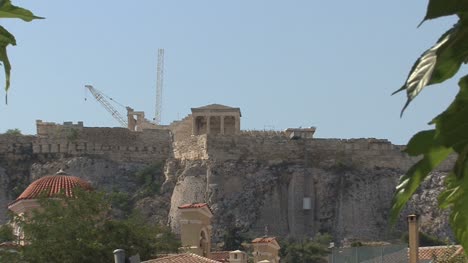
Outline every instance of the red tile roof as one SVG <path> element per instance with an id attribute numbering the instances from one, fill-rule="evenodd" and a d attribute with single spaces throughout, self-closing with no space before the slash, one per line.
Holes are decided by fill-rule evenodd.
<path id="1" fill-rule="evenodd" d="M 276 239 L 275 237 L 262 237 L 260 238 L 256 238 L 251 242 L 254 243 L 269 243 L 277 240 Z"/>
<path id="2" fill-rule="evenodd" d="M 196 208 L 200 208 L 207 207 L 212 214 L 213 212 L 210 206 L 206 203 L 192 203 L 190 204 L 184 204 L 180 206 L 177 207 L 180 209 Z"/>
<path id="3" fill-rule="evenodd" d="M 231 251 L 212 251 L 210 254 L 210 259 L 221 262 L 229 262 L 229 252 Z"/>
<path id="4" fill-rule="evenodd" d="M 459 245 L 454 245 L 452 246 L 439 246 L 423 247 L 419 247 L 419 260 L 433 260 L 434 258 L 443 259 L 448 259 L 454 256 L 463 254 L 463 248 Z"/>
<path id="5" fill-rule="evenodd" d="M 168 262 L 175 263 L 219 263 L 219 261 L 214 260 L 200 256 L 190 253 L 186 253 L 184 254 L 179 254 L 150 260 L 142 262 L 143 263 L 170 263 Z"/>
<path id="6" fill-rule="evenodd" d="M 208 206 L 209 207 L 207 203 L 193 203 L 191 204 L 184 204 L 178 207 L 179 209 L 196 208 L 200 208 Z"/>
<path id="7" fill-rule="evenodd" d="M 68 197 L 73 197 L 73 190 L 75 187 L 79 187 L 85 190 L 92 190 L 92 187 L 90 183 L 80 178 L 74 176 L 66 175 L 62 172 L 55 175 L 45 176 L 31 183 L 15 201 L 10 204 L 11 205 L 21 200 L 30 199 L 35 199 L 43 195 L 46 197 L 52 197 L 57 195 L 61 193 Z"/>

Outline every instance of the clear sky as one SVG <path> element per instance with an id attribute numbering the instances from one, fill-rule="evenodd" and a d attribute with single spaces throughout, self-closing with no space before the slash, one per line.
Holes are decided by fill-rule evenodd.
<path id="1" fill-rule="evenodd" d="M 427 122 L 450 103 L 457 91 L 456 81 L 429 88 L 411 104 L 400 120 L 399 113 L 406 99 L 405 94 L 389 95 L 402 85 L 413 63 L 424 50 L 428 48 L 455 22 L 455 18 L 446 18 L 427 22 L 417 28 L 425 13 L 427 1 L 394 0 L 390 1 L 237 0 L 183 1 L 170 0 L 110 1 L 41 0 L 37 1 L 12 1 L 47 19 L 28 23 L 18 20 L 2 20 L 0 23 L 16 36 L 18 45 L 8 49 L 13 69 L 9 104 L 0 103 L 0 132 L 17 127 L 25 134 L 35 134 L 35 119 L 54 122 L 73 121 L 84 121 L 85 126 L 118 126 L 118 124 L 90 94 L 86 95 L 84 84 L 91 84 L 121 103 L 146 112 L 148 119 L 154 117 L 157 55 L 157 48 L 165 48 L 165 67 L 162 121 L 165 125 L 190 113 L 190 108 L 215 103 L 242 108 L 241 129 L 284 129 L 290 127 L 317 126 L 316 138 L 386 138 L 397 144 L 404 144 L 416 131 L 429 128 Z M 5 93 L 2 89 L 0 96 L 2 102 Z M 124 115 L 125 109 L 116 106 Z M 3 87 L 3 73 L 0 80 Z"/>

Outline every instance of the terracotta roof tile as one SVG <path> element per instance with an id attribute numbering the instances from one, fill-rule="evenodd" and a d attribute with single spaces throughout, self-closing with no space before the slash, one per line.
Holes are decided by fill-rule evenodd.
<path id="1" fill-rule="evenodd" d="M 206 203 L 192 203 L 190 204 L 184 204 L 180 206 L 177 207 L 180 209 L 196 208 L 200 208 L 207 207 L 209 209 L 212 214 L 213 212 L 210 206 Z"/>
<path id="2" fill-rule="evenodd" d="M 276 241 L 276 237 L 263 237 L 259 238 L 255 238 L 252 242 L 253 243 L 269 243 L 275 241 Z"/>
<path id="3" fill-rule="evenodd" d="M 210 254 L 210 259 L 221 262 L 230 262 L 228 261 L 229 257 L 229 252 L 231 251 L 212 251 Z"/>
<path id="4" fill-rule="evenodd" d="M 214 260 L 210 259 L 190 253 L 184 253 L 186 254 L 181 254 L 173 255 L 165 257 L 154 259 L 147 261 L 141 262 L 144 263 L 195 263 L 219 263 L 219 261 Z"/>
<path id="5" fill-rule="evenodd" d="M 201 208 L 209 205 L 205 203 L 193 203 L 191 204 L 184 204 L 178 207 L 179 209 L 196 208 Z"/>
<path id="6" fill-rule="evenodd" d="M 65 175 L 62 173 L 55 175 L 45 176 L 37 180 L 30 184 L 16 200 L 9 205 L 11 205 L 21 200 L 30 199 L 34 199 L 39 198 L 42 194 L 46 197 L 52 197 L 57 195 L 62 192 L 68 197 L 73 197 L 73 190 L 75 187 L 79 187 L 85 190 L 92 190 L 91 184 L 84 180 L 75 176 Z"/>
<path id="7" fill-rule="evenodd" d="M 431 260 L 435 258 L 445 258 L 454 256 L 459 254 L 463 254 L 463 248 L 459 245 L 456 245 L 452 246 L 439 246 L 423 247 L 419 247 L 419 259 L 422 260 Z"/>

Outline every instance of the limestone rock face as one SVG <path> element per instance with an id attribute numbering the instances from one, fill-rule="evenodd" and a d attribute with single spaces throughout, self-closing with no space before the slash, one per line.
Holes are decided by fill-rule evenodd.
<path id="1" fill-rule="evenodd" d="M 150 222 L 169 224 L 175 232 L 179 231 L 179 212 L 177 207 L 186 203 L 207 202 L 213 210 L 213 240 L 218 242 L 226 229 L 235 225 L 254 236 L 263 235 L 266 227 L 270 235 L 282 237 L 312 237 L 319 233 L 331 233 L 337 242 L 344 239 L 373 240 L 393 239 L 398 237 L 398 232 L 406 229 L 404 216 L 409 213 L 421 213 L 423 231 L 443 238 L 452 236 L 447 223 L 447 211 L 437 210 L 437 197 L 442 188 L 444 176 L 451 167 L 450 163 L 443 165 L 426 181 L 405 210 L 395 231 L 389 227 L 389 214 L 391 202 L 398 180 L 417 159 L 411 158 L 400 152 L 403 147 L 394 145 L 385 140 L 369 139 L 307 139 L 291 140 L 280 132 L 243 132 L 239 134 L 218 136 L 206 135 L 172 134 L 167 130 L 132 132 L 119 128 L 92 128 L 69 126 L 57 129 L 55 124 L 47 124 L 47 129 L 37 136 L 10 136 L 0 135 L 0 206 L 0 224 L 6 221 L 6 205 L 15 199 L 29 183 L 42 176 L 56 173 L 60 169 L 89 181 L 98 190 L 119 194 L 129 200 L 130 209 L 139 209 Z M 128 203 L 115 205 L 125 207 Z"/>
<path id="2" fill-rule="evenodd" d="M 421 187 L 417 192 L 410 200 L 410 201 L 402 214 L 406 214 L 415 213 L 420 215 L 420 226 L 422 232 L 429 233 L 443 240 L 454 240 L 454 235 L 450 228 L 448 221 L 450 209 L 443 210 L 438 207 L 438 196 L 443 191 L 444 181 L 447 172 L 433 172 L 424 182 Z"/>
<path id="3" fill-rule="evenodd" d="M 281 236 L 313 236 L 318 233 L 332 233 L 337 239 L 346 238 L 367 239 L 371 240 L 390 237 L 390 233 L 385 233 L 388 226 L 388 215 L 394 190 L 389 185 L 395 185 L 401 173 L 390 169 L 358 170 L 341 168 L 341 170 L 327 170 L 316 168 L 306 168 L 300 164 L 281 163 L 273 165 L 251 161 L 227 161 L 220 163 L 216 162 L 206 163 L 191 163 L 180 176 L 173 193 L 171 201 L 170 224 L 175 231 L 179 230 L 177 206 L 189 202 L 209 202 L 214 212 L 214 233 L 217 238 L 221 237 L 226 226 L 233 223 L 254 235 L 262 235 L 266 225 L 270 234 Z M 311 199 L 310 209 L 304 210 L 303 203 L 303 195 Z"/>
<path id="4" fill-rule="evenodd" d="M 437 198 L 445 172 L 436 172 L 425 182 L 419 194 L 415 195 L 404 212 L 396 229 L 392 229 L 389 222 L 391 202 L 398 181 L 405 171 L 385 168 L 361 169 L 340 166 L 339 169 L 307 168 L 298 164 L 285 163 L 272 165 L 253 161 L 227 161 L 221 162 L 188 162 L 180 174 L 172 196 L 170 205 L 169 222 L 174 231 L 179 232 L 179 215 L 177 207 L 185 203 L 198 202 L 208 202 L 214 212 L 213 232 L 217 241 L 221 238 L 225 229 L 232 223 L 255 236 L 262 235 L 266 225 L 270 234 L 280 236 L 313 236 L 318 233 L 330 233 L 338 240 L 348 239 L 369 240 L 395 239 L 400 237 L 400 232 L 406 231 L 404 214 L 415 213 L 421 214 L 422 231 L 443 238 L 453 238 L 447 221 L 448 211 L 442 212 L 437 208 Z M 303 194 L 311 198 L 311 209 L 303 210 Z"/>
<path id="5" fill-rule="evenodd" d="M 72 175 L 82 178 L 88 181 L 97 189 L 105 191 L 134 192 L 137 188 L 137 182 L 134 173 L 145 166 L 143 164 L 118 162 L 104 159 L 98 159 L 87 157 L 73 157 L 56 160 L 52 160 L 45 163 L 33 163 L 31 166 L 31 180 L 33 181 L 43 176 L 54 174 L 61 169 Z"/>

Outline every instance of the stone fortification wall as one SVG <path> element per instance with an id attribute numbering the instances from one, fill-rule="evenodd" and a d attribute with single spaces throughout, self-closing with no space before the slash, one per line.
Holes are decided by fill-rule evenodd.
<path id="1" fill-rule="evenodd" d="M 291 140 L 282 133 L 274 133 L 270 132 L 262 133 L 252 133 L 244 132 L 238 136 L 222 136 L 208 135 L 206 144 L 208 157 L 218 160 L 254 160 L 274 162 L 276 161 L 297 162 L 306 162 L 311 165 L 320 163 L 323 166 L 335 166 L 340 164 L 345 164 L 349 166 L 351 164 L 361 167 L 398 167 L 403 168 L 408 167 L 415 161 L 400 152 L 404 147 L 391 144 L 388 140 L 372 139 L 323 139 Z"/>
<path id="2" fill-rule="evenodd" d="M 173 144 L 174 157 L 177 159 L 186 160 L 204 160 L 208 159 L 207 148 L 207 135 L 202 135 L 198 136 L 190 136 L 180 140 L 175 140 Z"/>
<path id="3" fill-rule="evenodd" d="M 163 161 L 172 156 L 171 134 L 169 130 L 161 129 L 157 129 L 145 130 L 141 132 L 133 132 L 124 128 L 118 128 L 84 127 L 82 125 L 54 125 L 47 123 L 45 128 L 38 122 L 38 137 L 33 141 L 32 149 L 34 154 L 58 154 L 81 155 L 85 154 L 104 155 L 111 160 L 129 162 L 150 162 Z"/>
<path id="4" fill-rule="evenodd" d="M 174 137 L 174 141 L 179 141 L 187 139 L 191 137 L 192 133 L 192 115 L 190 114 L 181 120 L 172 122 L 169 126 L 169 128 L 172 132 Z"/>
<path id="5" fill-rule="evenodd" d="M 34 136 L 13 135 L 5 134 L 0 134 L 0 156 L 7 156 L 13 158 L 21 158 L 21 156 L 30 154 L 32 151 L 32 143 L 36 137 Z"/>

